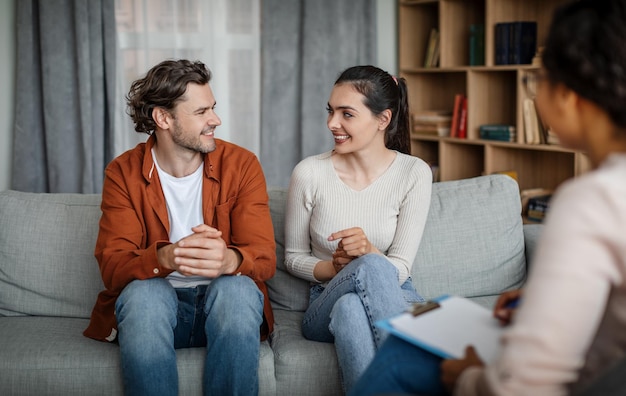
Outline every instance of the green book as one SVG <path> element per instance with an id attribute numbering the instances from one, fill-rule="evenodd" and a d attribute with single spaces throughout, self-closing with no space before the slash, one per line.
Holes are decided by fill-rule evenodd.
<path id="1" fill-rule="evenodd" d="M 472 24 L 469 28 L 469 66 L 480 66 L 485 64 L 484 47 L 484 24 Z"/>

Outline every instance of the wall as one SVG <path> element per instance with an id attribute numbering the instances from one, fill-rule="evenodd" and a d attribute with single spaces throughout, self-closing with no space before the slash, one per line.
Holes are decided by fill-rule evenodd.
<path id="1" fill-rule="evenodd" d="M 14 115 L 15 77 L 15 65 L 16 61 L 15 44 L 16 39 L 15 30 L 15 5 L 17 0 L 0 0 L 0 192 L 10 188 L 12 152 L 12 140 Z M 389 0 L 376 0 L 378 33 L 377 48 L 377 66 L 393 74 L 397 74 L 397 57 L 396 12 L 397 2 Z"/>
<path id="2" fill-rule="evenodd" d="M 377 14 L 377 27 L 378 31 L 377 44 L 377 66 L 392 74 L 397 74 L 397 1 L 387 0 L 376 0 Z"/>
<path id="3" fill-rule="evenodd" d="M 12 131 L 14 115 L 15 77 L 15 43 L 16 39 L 15 30 L 15 4 L 16 0 L 0 0 L 0 191 L 8 189 L 10 185 L 11 166 L 12 156 Z"/>

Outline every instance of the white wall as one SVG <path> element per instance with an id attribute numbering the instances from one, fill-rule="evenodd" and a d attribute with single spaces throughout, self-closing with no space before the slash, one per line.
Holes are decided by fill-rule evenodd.
<path id="1" fill-rule="evenodd" d="M 15 78 L 15 65 L 16 61 L 15 48 L 16 37 L 15 32 L 15 0 L 0 0 L 0 191 L 7 190 L 10 186 L 11 167 L 12 155 L 12 133 L 14 114 Z"/>
<path id="2" fill-rule="evenodd" d="M 0 192 L 10 188 L 12 152 L 12 141 L 14 112 L 15 82 L 15 65 L 16 61 L 15 44 L 16 40 L 15 27 L 15 5 L 17 0 L 0 0 Z M 397 0 L 376 0 L 378 36 L 377 43 L 377 66 L 393 74 L 397 74 L 397 37 L 396 30 Z"/>

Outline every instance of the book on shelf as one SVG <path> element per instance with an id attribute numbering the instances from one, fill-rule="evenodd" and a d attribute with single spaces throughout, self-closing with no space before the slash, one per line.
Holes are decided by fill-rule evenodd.
<path id="1" fill-rule="evenodd" d="M 553 194 L 546 194 L 532 197 L 528 199 L 527 212 L 527 219 L 532 221 L 541 222 L 545 217 L 548 211 L 549 207 L 549 202 Z"/>
<path id="2" fill-rule="evenodd" d="M 530 144 L 544 144 L 547 142 L 546 129 L 543 124 L 543 123 L 538 114 L 535 102 L 533 99 L 525 98 L 522 103 L 524 132 L 525 143 Z"/>
<path id="3" fill-rule="evenodd" d="M 420 135 L 429 135 L 445 137 L 449 136 L 452 114 L 450 110 L 421 110 L 423 111 L 418 111 L 412 114 L 412 133 Z"/>
<path id="4" fill-rule="evenodd" d="M 547 126 L 545 126 L 546 136 L 546 144 L 554 145 L 558 145 L 560 144 L 560 140 L 556 134 L 554 133 L 552 129 Z"/>
<path id="5" fill-rule="evenodd" d="M 537 51 L 537 23 L 533 21 L 517 21 L 511 22 L 496 23 L 495 27 L 495 65 L 521 64 L 531 64 Z"/>
<path id="6" fill-rule="evenodd" d="M 520 181 L 518 179 L 518 175 L 517 171 L 513 170 L 507 170 L 505 171 L 497 171 L 492 173 L 495 174 L 499 174 L 506 175 L 510 177 L 516 181 Z"/>
<path id="7" fill-rule="evenodd" d="M 537 48 L 537 23 L 533 21 L 520 21 L 516 22 L 512 22 L 510 33 L 509 64 L 531 64 Z"/>
<path id="8" fill-rule="evenodd" d="M 467 138 L 467 97 L 463 96 L 461 104 L 461 109 L 459 119 L 458 131 L 457 136 L 459 138 L 463 138 L 463 139 Z"/>
<path id="9" fill-rule="evenodd" d="M 536 102 L 537 101 L 533 100 L 534 105 L 534 109 L 538 122 L 539 135 L 541 144 L 559 145 L 560 141 L 558 137 L 549 126 L 545 123 L 541 117 L 537 108 Z"/>
<path id="10" fill-rule="evenodd" d="M 552 195 L 553 190 L 545 188 L 531 188 L 520 191 L 520 197 L 522 201 L 522 215 L 532 221 L 541 221 L 545 215 L 548 206 L 547 202 Z M 529 216 L 529 209 L 533 210 L 532 211 Z"/>
<path id="11" fill-rule="evenodd" d="M 439 63 L 440 53 L 440 33 L 437 31 L 434 50 L 433 51 L 433 55 L 431 59 L 430 66 L 431 67 L 437 67 Z"/>
<path id="12" fill-rule="evenodd" d="M 485 37 L 484 32 L 484 24 L 472 24 L 469 28 L 469 66 L 480 66 L 485 64 L 484 55 L 484 41 Z"/>
<path id="13" fill-rule="evenodd" d="M 509 64 L 509 58 L 510 24 L 508 23 L 497 23 L 495 26 L 495 65 L 505 65 Z"/>
<path id="14" fill-rule="evenodd" d="M 450 130 L 450 137 L 458 137 L 458 133 L 459 131 L 461 114 L 465 95 L 459 93 L 454 96 L 451 125 Z"/>
<path id="15" fill-rule="evenodd" d="M 542 61 L 541 61 L 544 48 L 543 46 L 539 46 L 531 62 L 531 65 L 537 67 L 541 67 L 542 65 Z"/>
<path id="16" fill-rule="evenodd" d="M 548 128 L 543 121 L 538 111 L 537 107 L 536 100 L 533 100 L 534 109 L 537 120 L 538 132 L 541 145 L 542 144 L 547 144 L 548 138 Z"/>
<path id="17" fill-rule="evenodd" d="M 426 48 L 427 48 L 424 60 L 424 67 L 427 68 L 434 67 L 438 64 L 439 52 L 440 52 L 439 45 L 439 32 L 437 28 L 432 28 L 430 32 Z"/>
<path id="18" fill-rule="evenodd" d="M 542 119 L 539 113 L 536 105 L 536 101 L 526 98 L 523 102 L 523 118 L 525 132 L 524 135 L 526 143 L 533 144 L 545 144 L 556 145 L 560 144 L 559 138 L 552 130 Z"/>
<path id="19" fill-rule="evenodd" d="M 484 124 L 479 127 L 479 135 L 480 139 L 491 140 L 503 141 L 508 142 L 517 142 L 516 126 L 505 124 Z"/>

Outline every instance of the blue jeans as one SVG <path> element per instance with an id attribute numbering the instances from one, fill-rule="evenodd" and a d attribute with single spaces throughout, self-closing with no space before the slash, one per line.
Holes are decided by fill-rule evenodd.
<path id="1" fill-rule="evenodd" d="M 440 380 L 441 373 L 440 368 L 442 358 L 392 335 L 385 342 L 379 350 L 370 365 L 350 392 L 348 396 L 392 395 L 407 394 L 437 396 L 447 394 Z"/>
<path id="2" fill-rule="evenodd" d="M 375 322 L 397 314 L 406 309 L 410 303 L 424 300 L 417 294 L 409 278 L 400 288 L 398 281 L 398 271 L 384 256 L 377 254 L 368 254 L 354 260 L 334 277 L 325 288 L 319 285 L 311 287 L 309 307 L 304 315 L 302 326 L 303 335 L 308 339 L 323 342 L 334 342 L 341 373 L 344 390 L 350 390 L 374 356 L 377 349 L 386 337 L 386 332 L 375 326 Z"/>
<path id="3" fill-rule="evenodd" d="M 116 312 L 124 388 L 127 395 L 178 395 L 178 376 L 175 348 L 206 347 L 203 386 L 204 394 L 258 395 L 258 368 L 260 345 L 260 328 L 263 318 L 263 295 L 251 279 L 244 276 L 223 276 L 214 280 L 207 286 L 179 289 L 173 288 L 167 280 L 160 278 L 133 281 L 125 287 L 116 302 Z"/>

